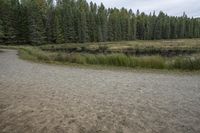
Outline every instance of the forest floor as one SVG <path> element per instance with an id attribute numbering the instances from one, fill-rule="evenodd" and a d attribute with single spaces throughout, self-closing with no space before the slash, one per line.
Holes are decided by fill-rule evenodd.
<path id="1" fill-rule="evenodd" d="M 13 132 L 14 133 L 25 132 L 40 133 L 62 133 L 66 132 L 73 133 L 136 133 L 200 133 L 200 74 L 185 73 L 181 74 L 173 73 L 134 72 L 119 70 L 120 71 L 86 69 L 53 65 L 41 64 L 30 62 L 19 59 L 15 50 L 4 50 L 0 54 L 0 132 L 7 133 Z"/>

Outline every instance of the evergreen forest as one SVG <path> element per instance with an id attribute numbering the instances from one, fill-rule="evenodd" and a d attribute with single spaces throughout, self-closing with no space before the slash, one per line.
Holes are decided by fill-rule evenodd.
<path id="1" fill-rule="evenodd" d="M 119 9 L 115 8 L 107 8 L 102 4 L 98 5 L 92 2 L 89 3 L 85 0 L 10 0 L 0 0 L 0 44 L 30 44 L 35 45 L 57 43 L 73 43 L 96 42 L 122 41 L 135 40 L 149 40 L 168 39 L 191 38 L 200 38 L 200 19 L 188 17 L 184 12 L 182 16 L 169 16 L 161 11 L 157 14 L 154 12 L 147 14 L 138 10 L 135 12 L 123 8 Z"/>

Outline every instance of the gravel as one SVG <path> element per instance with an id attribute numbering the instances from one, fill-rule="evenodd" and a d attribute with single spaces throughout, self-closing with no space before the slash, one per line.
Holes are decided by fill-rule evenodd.
<path id="1" fill-rule="evenodd" d="M 131 72 L 120 70 L 119 71 L 86 69 L 34 63 L 19 59 L 15 50 L 4 50 L 0 55 L 0 132 L 7 133 L 47 133 L 126 133 L 200 133 L 200 75 L 196 74 L 174 74 L 146 72 Z"/>

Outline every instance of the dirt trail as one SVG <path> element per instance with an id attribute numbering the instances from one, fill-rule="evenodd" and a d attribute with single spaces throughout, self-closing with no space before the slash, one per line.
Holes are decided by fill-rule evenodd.
<path id="1" fill-rule="evenodd" d="M 33 63 L 18 59 L 16 51 L 8 50 L 4 50 L 0 55 L 0 132 L 4 133 L 66 133 L 130 133 L 200 133 L 200 75 L 157 74 L 141 72 L 113 71 L 107 70 L 95 70 L 67 67 L 49 65 Z"/>

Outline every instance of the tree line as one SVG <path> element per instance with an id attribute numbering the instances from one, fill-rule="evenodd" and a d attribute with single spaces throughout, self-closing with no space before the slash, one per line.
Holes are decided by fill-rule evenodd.
<path id="1" fill-rule="evenodd" d="M 133 40 L 137 39 L 142 40 L 168 39 L 187 38 L 200 38 L 200 20 L 195 18 L 190 18 L 184 13 L 181 17 L 169 16 L 161 11 L 157 16 L 155 13 L 146 14 L 138 10 L 135 14 L 132 10 L 128 10 L 124 8 L 119 9 L 115 8 L 107 8 L 102 4 L 98 5 L 92 2 L 89 3 L 85 0 L 10 0 L 0 0 L 0 43 L 30 44 L 60 43 L 68 43 L 72 42 L 76 43 L 112 41 Z"/>

